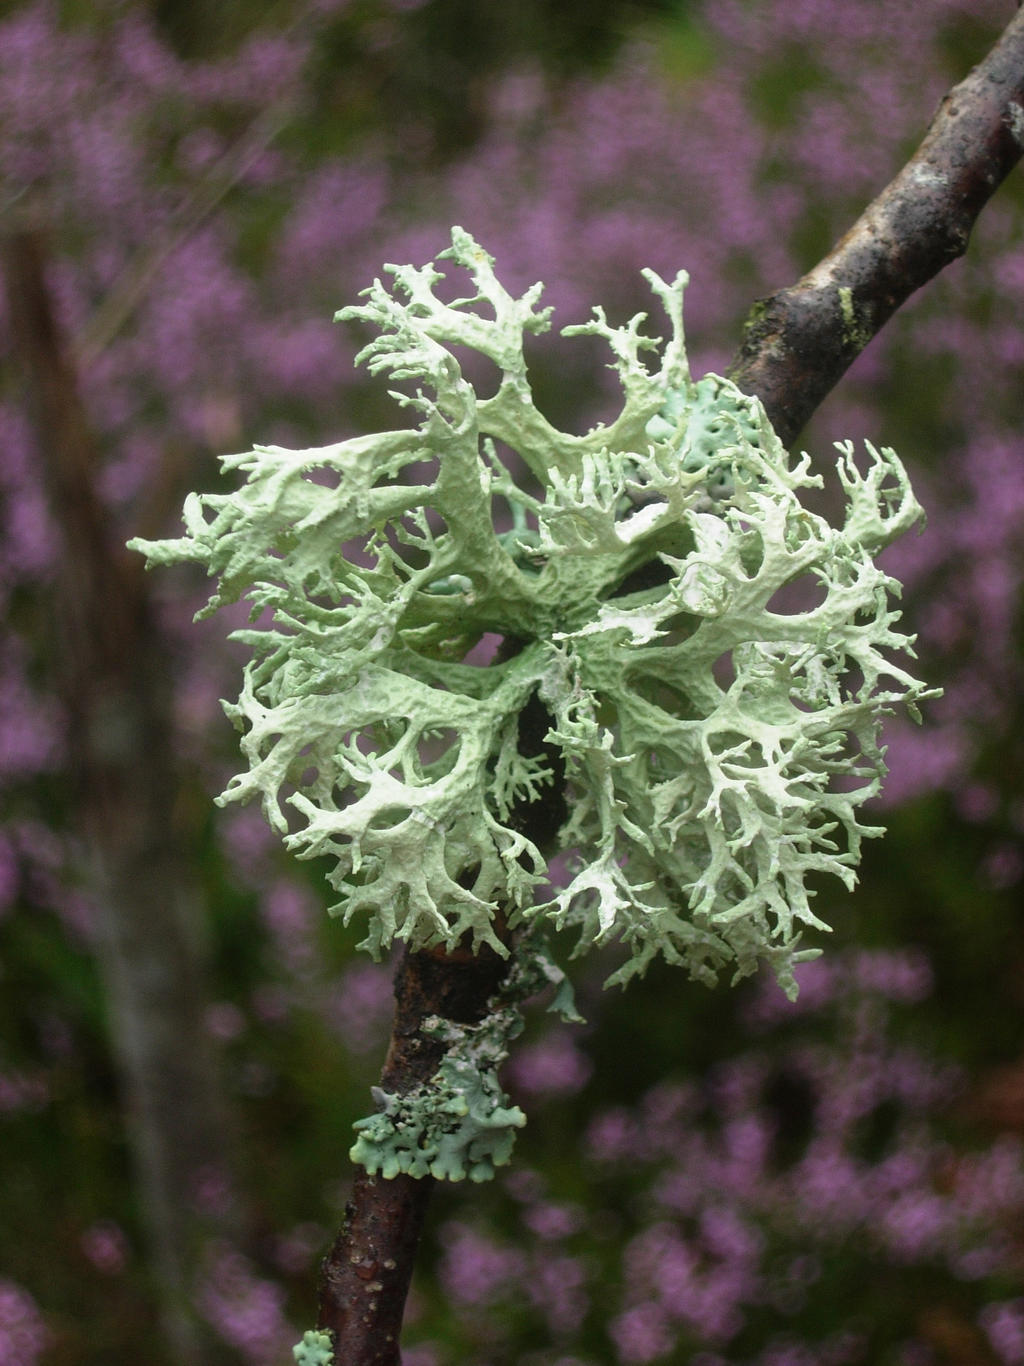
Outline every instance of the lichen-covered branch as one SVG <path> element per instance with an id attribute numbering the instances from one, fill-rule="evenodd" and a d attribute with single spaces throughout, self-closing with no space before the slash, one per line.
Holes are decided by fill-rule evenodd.
<path id="1" fill-rule="evenodd" d="M 726 374 L 742 389 L 760 398 L 781 440 L 788 446 L 852 362 L 908 297 L 966 251 L 972 229 L 983 207 L 1024 153 L 1024 9 L 1018 11 L 988 56 L 946 95 L 920 147 L 886 189 L 875 199 L 830 253 L 798 282 L 756 303 L 748 318 L 743 341 Z"/>
<path id="2" fill-rule="evenodd" d="M 919 152 L 824 261 L 797 283 L 754 308 L 729 376 L 742 389 L 759 397 L 783 444 L 788 444 L 862 349 L 906 298 L 965 250 L 972 226 L 989 197 L 1020 158 L 1024 139 L 1024 11 L 1016 16 L 989 57 L 946 97 Z M 401 1177 L 385 1185 L 361 1172 L 357 1177 L 349 1226 L 340 1243 L 347 1257 L 359 1243 L 360 1231 L 377 1217 L 395 1231 L 394 1243 L 407 1247 L 408 1264 L 402 1285 L 407 1286 L 415 1242 L 403 1242 L 410 1227 L 420 1221 L 430 1182 Z M 346 1320 L 354 1350 L 339 1350 L 338 1360 L 396 1366 L 398 1322 L 376 1333 L 365 1319 L 357 1330 L 357 1305 L 367 1303 L 365 1288 Z M 564 484 L 569 502 L 589 476 L 590 519 L 600 521 L 601 471 L 593 466 L 574 485 Z M 714 580 L 699 573 L 691 581 L 696 595 L 713 596 Z M 604 513 L 614 519 L 614 499 L 604 498 Z M 321 1323 L 335 1322 L 322 1312 Z"/>
<path id="3" fill-rule="evenodd" d="M 322 1266 L 318 1327 L 333 1334 L 336 1362 L 362 1366 L 396 1366 L 400 1360 L 398 1338 L 418 1240 L 434 1179 L 398 1174 L 389 1180 L 358 1167 L 343 1227 Z M 381 1090 L 401 1096 L 428 1082 L 443 1060 L 446 1045 L 423 1026 L 434 1016 L 470 1025 L 481 1021 L 508 970 L 508 962 L 486 947 L 476 954 L 467 950 L 406 952 L 395 980 L 396 1010 L 389 1052 L 381 1077 Z"/>
<path id="4" fill-rule="evenodd" d="M 767 961 L 791 996 L 805 929 L 828 930 L 810 906 L 809 878 L 827 871 L 851 887 L 863 838 L 881 833 L 858 816 L 886 772 L 877 734 L 884 714 L 932 694 L 897 659 L 911 646 L 889 601 L 899 588 L 873 561 L 877 552 L 916 523 L 921 513 L 895 452 L 870 448 L 859 466 L 848 443 L 836 466 L 847 508 L 838 526 L 808 508 L 802 491 L 820 484 L 806 457 L 791 461 L 759 403 L 719 376 L 690 379 L 681 324 L 685 271 L 671 283 L 645 272 L 671 326 L 667 343 L 642 330 L 645 314 L 612 328 L 601 310 L 565 334 L 599 336 L 611 350 L 624 392 L 620 416 L 580 437 L 556 433 L 535 410 L 523 361 L 522 336 L 550 325 L 536 286 L 515 300 L 498 283 L 490 256 L 457 227 L 445 257 L 468 271 L 476 292 L 449 305 L 437 299 L 434 267 L 388 266 L 392 288 L 375 281 L 364 306 L 344 311 L 380 329 L 360 358 L 413 390 L 395 397 L 421 416 L 418 426 L 303 452 L 264 446 L 222 462 L 245 481 L 235 493 L 190 495 L 182 539 L 131 542 L 151 563 L 198 562 L 220 581 L 207 610 L 246 597 L 254 624 L 234 636 L 254 649 L 238 703 L 227 705 L 248 763 L 219 800 L 260 800 L 267 818 L 300 857 L 331 855 L 336 914 L 369 922 L 362 946 L 377 956 L 399 938 L 409 946 L 397 986 L 398 1017 L 374 1115 L 358 1124 L 353 1156 L 362 1166 L 346 1225 L 325 1266 L 319 1330 L 332 1334 L 344 1366 L 393 1366 L 411 1259 L 432 1179 L 485 1179 L 509 1157 L 522 1114 L 504 1098 L 496 1071 L 518 1026 L 518 1004 L 545 980 L 534 939 L 547 923 L 577 931 L 581 948 L 619 941 L 627 952 L 614 981 L 641 974 L 657 954 L 710 984 L 724 968 L 741 978 Z M 480 401 L 458 364 L 459 345 L 488 356 L 503 373 L 497 394 Z M 786 604 L 782 589 L 810 586 L 817 605 Z M 486 635 L 505 643 L 488 663 L 473 654 Z M 556 852 L 570 858 L 566 885 L 548 876 Z M 536 476 L 537 492 L 519 483 L 520 462 Z"/>

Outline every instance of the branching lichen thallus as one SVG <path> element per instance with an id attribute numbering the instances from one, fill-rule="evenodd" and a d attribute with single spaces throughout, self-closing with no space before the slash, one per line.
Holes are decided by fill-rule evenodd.
<path id="1" fill-rule="evenodd" d="M 811 909 L 810 876 L 829 872 L 852 887 L 863 837 L 881 833 L 857 814 L 886 772 L 878 734 L 884 714 L 930 694 L 898 661 L 912 651 L 891 602 L 900 590 L 873 557 L 921 516 L 897 455 L 869 447 L 862 472 L 848 443 L 836 447 L 845 514 L 837 527 L 801 503 L 801 491 L 821 484 L 806 455 L 791 461 L 757 402 L 717 375 L 690 378 L 682 331 L 683 272 L 671 284 L 644 272 L 672 327 L 664 345 L 642 333 L 643 314 L 616 328 L 601 311 L 563 334 L 603 338 L 622 385 L 622 412 L 581 436 L 559 432 L 534 405 L 523 350 L 524 336 L 550 327 L 539 284 L 516 299 L 498 283 L 490 256 L 457 228 L 444 257 L 470 273 L 472 295 L 444 303 L 435 267 L 394 266 L 342 314 L 379 330 L 359 358 L 405 388 L 394 395 L 416 423 L 301 452 L 266 446 L 221 461 L 240 484 L 232 493 L 189 495 L 182 539 L 131 542 L 153 565 L 193 560 L 219 581 L 204 615 L 244 597 L 253 623 L 233 636 L 253 650 L 238 701 L 227 705 L 247 763 L 218 801 L 260 801 L 267 819 L 299 857 L 330 856 L 331 913 L 366 926 L 361 946 L 377 957 L 398 938 L 415 949 L 469 943 L 508 955 L 511 931 L 521 936 L 521 983 L 559 975 L 532 934 L 538 926 L 574 930 L 580 949 L 618 941 L 624 961 L 611 980 L 625 983 L 659 954 L 707 983 L 726 967 L 738 978 L 767 962 L 791 995 L 802 931 L 828 928 Z M 353 1155 L 372 1170 L 483 1178 L 508 1157 L 522 1114 L 502 1093 L 496 1071 L 518 1018 L 514 1004 L 454 1039 L 452 1022 L 435 1022 L 450 1045 L 441 1071 L 415 1095 L 378 1094 L 378 1113 L 360 1124 Z M 498 369 L 497 391 L 480 398 L 462 371 L 454 348 L 478 352 Z M 557 774 L 562 813 L 542 841 L 521 813 L 551 792 Z M 814 585 L 806 600 L 788 596 L 796 583 Z M 495 636 L 512 643 L 482 657 Z"/>

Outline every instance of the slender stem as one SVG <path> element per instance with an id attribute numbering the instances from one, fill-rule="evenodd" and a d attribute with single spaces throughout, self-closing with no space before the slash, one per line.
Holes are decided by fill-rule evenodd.
<path id="1" fill-rule="evenodd" d="M 333 1330 L 336 1362 L 354 1366 L 400 1366 L 399 1335 L 420 1236 L 434 1184 L 433 1178 L 416 1179 L 402 1174 L 389 1181 L 373 1176 L 358 1168 L 343 1227 L 324 1262 L 321 1273 L 319 1327 Z"/>

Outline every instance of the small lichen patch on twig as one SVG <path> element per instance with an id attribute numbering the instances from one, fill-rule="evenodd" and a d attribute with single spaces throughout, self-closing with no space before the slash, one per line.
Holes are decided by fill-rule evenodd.
<path id="1" fill-rule="evenodd" d="M 298 1366 L 333 1366 L 334 1362 L 333 1342 L 329 1332 L 321 1330 L 306 1330 L 302 1339 L 292 1350 L 294 1359 Z"/>
<path id="2" fill-rule="evenodd" d="M 858 352 L 866 346 L 873 336 L 872 329 L 858 319 L 853 298 L 853 292 L 850 287 L 840 286 L 838 292 L 843 324 L 843 337 L 845 342 Z"/>
<path id="3" fill-rule="evenodd" d="M 1015 139 L 1020 146 L 1024 147 L 1024 107 L 1014 101 L 1010 101 L 1007 108 L 1006 123 Z"/>

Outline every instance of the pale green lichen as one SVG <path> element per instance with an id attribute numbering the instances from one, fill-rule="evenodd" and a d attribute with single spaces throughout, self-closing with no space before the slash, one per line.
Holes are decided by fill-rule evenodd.
<path id="1" fill-rule="evenodd" d="M 321 1330 L 307 1330 L 299 1344 L 292 1348 L 293 1357 L 298 1366 L 333 1366 L 334 1361 L 333 1342 L 329 1332 Z"/>
<path id="2" fill-rule="evenodd" d="M 269 820 L 299 857 L 331 856 L 336 913 L 369 923 L 363 946 L 377 955 L 397 937 L 417 947 L 472 941 L 508 952 L 495 924 L 543 919 L 576 929 L 582 947 L 620 939 L 628 950 L 621 981 L 661 954 L 707 982 L 728 964 L 739 977 L 767 960 L 790 993 L 801 927 L 828 928 L 810 909 L 808 879 L 829 872 L 851 887 L 863 837 L 880 833 L 856 814 L 885 774 L 878 727 L 885 712 L 928 694 L 894 657 L 911 647 L 888 600 L 900 590 L 871 558 L 921 516 L 896 454 L 869 448 L 865 473 L 844 444 L 836 466 L 848 507 L 838 528 L 801 504 L 800 491 L 820 483 L 805 455 L 791 462 L 758 403 L 721 377 L 689 378 L 682 333 L 683 273 L 671 284 L 645 272 L 673 327 L 664 347 L 642 334 L 643 314 L 616 328 L 602 314 L 564 334 L 599 336 L 609 345 L 625 396 L 619 417 L 580 436 L 557 431 L 533 404 L 522 338 L 549 328 L 549 310 L 537 310 L 540 285 L 513 299 L 495 278 L 491 257 L 458 228 L 446 256 L 473 276 L 471 297 L 441 302 L 436 269 L 399 266 L 342 315 L 380 329 L 360 358 L 412 390 L 396 396 L 418 425 L 301 452 L 266 446 L 222 462 L 244 480 L 234 492 L 188 497 L 183 539 L 132 543 L 154 563 L 196 561 L 220 582 L 206 612 L 245 596 L 255 625 L 234 635 L 254 650 L 238 703 L 227 706 L 248 764 L 219 800 L 260 800 Z M 548 850 L 523 833 L 522 810 L 552 782 L 563 770 L 570 815 Z M 545 758 L 521 746 L 519 716 L 535 693 L 551 717 Z M 470 348 L 492 361 L 501 378 L 491 397 L 477 397 L 452 348 Z M 548 857 L 570 850 L 575 862 L 567 886 L 546 885 Z M 506 637 L 506 648 L 483 668 L 471 652 L 486 632 Z M 813 600 L 788 602 L 789 585 L 813 584 Z M 477 1115 L 505 1109 L 483 1090 Z"/>
<path id="3" fill-rule="evenodd" d="M 838 294 L 843 325 L 843 340 L 857 351 L 861 351 L 872 338 L 874 334 L 871 328 L 858 318 L 851 288 L 843 286 L 838 288 Z"/>

